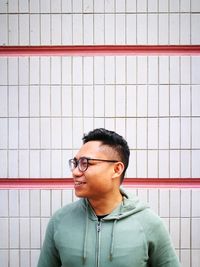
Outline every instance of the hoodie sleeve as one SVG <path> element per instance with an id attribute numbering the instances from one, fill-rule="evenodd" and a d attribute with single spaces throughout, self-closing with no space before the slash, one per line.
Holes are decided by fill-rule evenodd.
<path id="1" fill-rule="evenodd" d="M 48 224 L 46 232 L 45 237 L 41 251 L 38 262 L 37 267 L 60 267 L 62 266 L 58 251 L 57 250 L 55 246 L 54 237 L 54 222 L 53 218 L 51 218 Z"/>
<path id="2" fill-rule="evenodd" d="M 149 258 L 150 266 L 153 267 L 180 267 L 180 264 L 168 232 L 164 224 L 160 218 L 157 218 L 157 223 L 155 223 L 151 230 L 149 234 Z"/>

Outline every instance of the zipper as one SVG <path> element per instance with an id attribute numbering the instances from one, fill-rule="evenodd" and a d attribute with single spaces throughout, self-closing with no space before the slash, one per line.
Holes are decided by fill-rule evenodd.
<path id="1" fill-rule="evenodd" d="M 100 244 L 101 230 L 101 221 L 102 220 L 98 221 L 97 226 L 97 240 L 96 255 L 96 266 L 99 267 L 100 265 Z"/>

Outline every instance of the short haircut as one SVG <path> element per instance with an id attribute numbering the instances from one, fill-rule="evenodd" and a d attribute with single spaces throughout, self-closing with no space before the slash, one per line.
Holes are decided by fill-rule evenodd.
<path id="1" fill-rule="evenodd" d="M 121 176 L 121 182 L 122 184 L 129 162 L 130 151 L 126 140 L 120 135 L 113 131 L 108 130 L 103 128 L 98 128 L 91 131 L 87 134 L 84 134 L 83 138 L 82 139 L 84 144 L 90 141 L 99 141 L 103 144 L 101 145 L 105 145 L 113 149 L 113 151 L 117 152 L 118 155 L 120 159 L 124 165 L 124 170 Z"/>

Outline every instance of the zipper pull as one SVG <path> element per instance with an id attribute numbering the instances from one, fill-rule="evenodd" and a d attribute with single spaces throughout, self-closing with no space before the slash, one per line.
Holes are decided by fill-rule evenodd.
<path id="1" fill-rule="evenodd" d="M 97 232 L 100 232 L 101 228 L 101 224 L 102 223 L 98 222 L 97 227 Z"/>

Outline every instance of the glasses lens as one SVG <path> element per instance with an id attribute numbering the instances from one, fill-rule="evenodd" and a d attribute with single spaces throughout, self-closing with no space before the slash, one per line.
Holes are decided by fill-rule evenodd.
<path id="1" fill-rule="evenodd" d="M 70 159 L 69 162 L 69 167 L 72 172 L 76 167 L 77 165 L 77 163 L 75 159 Z"/>
<path id="2" fill-rule="evenodd" d="M 87 170 L 88 166 L 88 162 L 87 158 L 80 158 L 78 162 L 78 166 L 80 171 L 83 172 Z"/>

